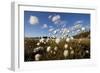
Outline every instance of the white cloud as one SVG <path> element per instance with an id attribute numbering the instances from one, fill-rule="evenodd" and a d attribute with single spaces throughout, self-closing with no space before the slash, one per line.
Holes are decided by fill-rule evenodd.
<path id="1" fill-rule="evenodd" d="M 84 22 L 81 20 L 79 20 L 75 22 L 74 25 L 78 24 L 82 24 Z"/>
<path id="2" fill-rule="evenodd" d="M 60 15 L 49 15 L 48 18 L 55 24 L 59 24 L 61 20 L 60 19 Z"/>
<path id="3" fill-rule="evenodd" d="M 54 30 L 55 29 L 51 28 L 48 30 L 50 32 Z"/>
<path id="4" fill-rule="evenodd" d="M 51 19 L 52 17 L 52 15 L 49 15 L 48 18 Z"/>
<path id="5" fill-rule="evenodd" d="M 52 22 L 56 22 L 60 20 L 60 15 L 56 15 L 52 17 Z"/>
<path id="6" fill-rule="evenodd" d="M 65 24 L 68 22 L 64 20 L 61 20 L 61 16 L 57 14 L 55 15 L 49 15 L 48 17 L 54 24 L 63 25 L 61 26 L 65 27 Z"/>
<path id="7" fill-rule="evenodd" d="M 42 26 L 43 30 L 44 28 L 48 28 L 48 25 L 47 24 L 43 24 L 43 28 Z"/>
<path id="8" fill-rule="evenodd" d="M 39 23 L 38 17 L 34 16 L 30 16 L 29 21 L 30 24 L 35 25 Z"/>
<path id="9" fill-rule="evenodd" d="M 84 22 L 80 20 L 78 21 L 77 22 L 77 23 L 81 23 Z"/>
<path id="10" fill-rule="evenodd" d="M 53 26 L 49 26 L 49 28 L 53 28 Z"/>
<path id="11" fill-rule="evenodd" d="M 81 24 L 77 24 L 73 27 L 77 29 L 78 29 L 82 27 L 82 25 Z"/>
<path id="12" fill-rule="evenodd" d="M 56 24 L 60 24 L 62 22 L 59 20 L 57 20 L 53 23 Z"/>
<path id="13" fill-rule="evenodd" d="M 81 29 L 82 27 L 82 25 L 83 21 L 79 20 L 77 21 L 76 21 L 72 27 L 69 29 L 72 31 L 76 31 Z"/>

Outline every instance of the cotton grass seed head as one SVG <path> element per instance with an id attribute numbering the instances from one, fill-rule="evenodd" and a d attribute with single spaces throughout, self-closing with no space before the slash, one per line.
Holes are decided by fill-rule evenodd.
<path id="1" fill-rule="evenodd" d="M 71 50 L 70 54 L 74 54 L 74 50 Z"/>
<path id="2" fill-rule="evenodd" d="M 49 45 L 46 50 L 48 52 L 50 52 L 51 48 Z"/>
<path id="3" fill-rule="evenodd" d="M 42 44 L 44 42 L 44 38 L 42 38 L 39 40 Z"/>
<path id="4" fill-rule="evenodd" d="M 55 40 L 56 44 L 59 44 L 60 42 L 60 38 L 58 38 Z"/>
<path id="5" fill-rule="evenodd" d="M 66 38 L 66 42 L 69 42 L 70 40 L 70 38 Z"/>
<path id="6" fill-rule="evenodd" d="M 74 39 L 71 35 L 70 39 L 73 40 Z"/>
<path id="7" fill-rule="evenodd" d="M 48 39 L 47 37 L 46 42 L 49 42 L 49 38 Z"/>
<path id="8" fill-rule="evenodd" d="M 52 54 L 53 52 L 51 49 L 50 53 Z"/>
<path id="9" fill-rule="evenodd" d="M 54 50 L 57 51 L 58 49 L 58 47 L 54 47 Z"/>
<path id="10" fill-rule="evenodd" d="M 35 53 L 39 51 L 39 50 L 43 50 L 43 47 L 38 47 L 34 48 L 33 52 Z"/>
<path id="11" fill-rule="evenodd" d="M 40 42 L 38 42 L 37 45 L 38 47 L 40 44 Z"/>
<path id="12" fill-rule="evenodd" d="M 83 27 L 80 29 L 83 31 L 85 31 L 85 28 Z"/>
<path id="13" fill-rule="evenodd" d="M 35 57 L 35 61 L 39 61 L 41 56 L 40 54 L 36 54 Z"/>
<path id="14" fill-rule="evenodd" d="M 84 52 L 89 53 L 89 51 L 87 50 Z"/>
<path id="15" fill-rule="evenodd" d="M 69 51 L 68 50 L 64 50 L 63 54 L 65 58 L 68 56 Z"/>
<path id="16" fill-rule="evenodd" d="M 70 51 L 71 50 L 74 48 L 70 47 Z"/>
<path id="17" fill-rule="evenodd" d="M 66 50 L 68 48 L 68 44 L 65 44 L 64 47 Z"/>
<path id="18" fill-rule="evenodd" d="M 55 55 L 56 53 L 54 50 L 53 54 Z"/>
<path id="19" fill-rule="evenodd" d="M 45 44 L 46 44 L 46 42 L 42 42 Z"/>

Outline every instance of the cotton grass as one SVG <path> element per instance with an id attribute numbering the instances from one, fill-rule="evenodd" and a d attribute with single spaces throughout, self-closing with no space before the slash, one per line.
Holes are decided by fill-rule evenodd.
<path id="1" fill-rule="evenodd" d="M 58 47 L 54 47 L 54 50 L 57 51 L 58 49 Z"/>
<path id="2" fill-rule="evenodd" d="M 40 54 L 36 54 L 35 57 L 35 61 L 39 61 L 41 56 Z"/>
<path id="3" fill-rule="evenodd" d="M 69 51 L 68 50 L 64 50 L 63 55 L 65 58 L 68 56 Z"/>
<path id="4" fill-rule="evenodd" d="M 65 44 L 64 47 L 66 50 L 68 48 L 68 44 Z"/>
<path id="5" fill-rule="evenodd" d="M 46 50 L 48 52 L 52 51 L 51 50 L 51 47 L 49 45 Z"/>
<path id="6" fill-rule="evenodd" d="M 70 38 L 66 38 L 66 42 L 69 42 L 70 40 Z"/>
<path id="7" fill-rule="evenodd" d="M 55 40 L 56 44 L 59 44 L 60 42 L 60 38 L 58 38 Z"/>

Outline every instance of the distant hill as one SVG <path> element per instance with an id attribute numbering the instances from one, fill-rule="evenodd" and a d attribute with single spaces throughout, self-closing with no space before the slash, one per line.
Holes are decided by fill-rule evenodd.
<path id="1" fill-rule="evenodd" d="M 90 38 L 90 31 L 86 32 L 83 32 L 74 36 L 74 38 L 78 38 L 76 39 L 83 38 Z"/>
<path id="2" fill-rule="evenodd" d="M 88 32 L 82 32 L 74 36 L 73 37 L 77 39 L 82 38 L 90 38 L 90 31 L 86 31 Z M 28 39 L 32 40 L 30 39 L 39 39 L 44 38 L 45 39 L 50 38 L 55 39 L 56 37 L 55 38 L 53 37 L 44 36 L 42 37 L 25 37 L 26 41 Z"/>

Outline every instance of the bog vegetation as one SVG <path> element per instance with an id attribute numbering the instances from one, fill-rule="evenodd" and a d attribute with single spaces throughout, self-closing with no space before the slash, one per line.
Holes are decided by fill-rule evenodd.
<path id="1" fill-rule="evenodd" d="M 37 37 L 29 38 L 25 37 L 24 40 L 24 60 L 25 62 L 30 61 L 38 61 L 53 60 L 62 60 L 67 59 L 65 60 L 74 59 L 86 59 L 90 58 L 90 31 L 86 32 L 83 32 L 72 37 L 61 38 L 51 37 Z"/>

